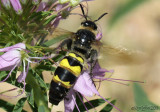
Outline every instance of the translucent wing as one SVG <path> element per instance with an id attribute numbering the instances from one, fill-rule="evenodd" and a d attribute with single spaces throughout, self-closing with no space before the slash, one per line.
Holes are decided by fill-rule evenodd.
<path id="1" fill-rule="evenodd" d="M 49 34 L 46 35 L 43 40 L 43 45 L 53 48 L 59 47 L 58 46 L 60 43 L 61 42 L 66 39 L 69 38 L 74 38 L 75 34 L 74 36 L 75 33 L 65 30 L 64 30 L 60 28 L 56 28 L 56 29 L 53 30 L 55 31 L 50 31 Z"/>
<path id="2" fill-rule="evenodd" d="M 99 43 L 97 42 L 96 44 L 94 43 L 95 46 L 99 48 L 97 48 L 99 51 L 99 62 L 106 65 L 122 65 L 126 64 L 124 65 L 129 64 L 140 64 L 144 63 L 147 59 L 147 55 L 144 52 L 132 50 L 127 49 L 123 47 L 113 47 L 109 45 L 105 45 L 99 42 Z"/>
<path id="3" fill-rule="evenodd" d="M 47 40 L 53 39 L 54 38 L 58 38 L 62 36 L 66 36 L 67 39 L 67 36 L 73 35 L 74 33 L 60 28 L 57 28 L 52 31 L 50 31 L 50 33 L 44 38 Z"/>

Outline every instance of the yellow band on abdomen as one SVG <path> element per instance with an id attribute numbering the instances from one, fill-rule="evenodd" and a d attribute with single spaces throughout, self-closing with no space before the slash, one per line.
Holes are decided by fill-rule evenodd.
<path id="1" fill-rule="evenodd" d="M 60 67 L 66 68 L 68 69 L 73 73 L 75 74 L 73 75 L 79 76 L 79 75 L 81 72 L 81 67 L 79 66 L 70 66 L 70 65 L 67 59 L 62 59 L 62 61 L 60 63 Z"/>
<path id="2" fill-rule="evenodd" d="M 82 63 L 84 63 L 84 60 L 80 57 L 76 56 L 76 54 L 74 53 L 69 53 L 68 55 L 75 58 Z"/>

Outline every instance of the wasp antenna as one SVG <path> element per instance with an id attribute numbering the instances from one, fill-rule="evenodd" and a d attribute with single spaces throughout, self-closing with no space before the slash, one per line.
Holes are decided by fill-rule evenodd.
<path id="1" fill-rule="evenodd" d="M 104 16 L 108 14 L 109 13 L 105 13 L 103 14 L 96 20 L 93 21 L 95 22 L 99 20 Z"/>
<path id="2" fill-rule="evenodd" d="M 82 13 L 85 19 L 87 20 L 87 18 L 84 11 L 82 4 L 79 4 L 82 11 Z"/>

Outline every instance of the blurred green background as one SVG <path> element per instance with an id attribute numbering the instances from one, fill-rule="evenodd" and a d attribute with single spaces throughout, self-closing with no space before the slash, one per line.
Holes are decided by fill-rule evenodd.
<path id="1" fill-rule="evenodd" d="M 123 46 L 124 48 L 135 51 L 139 51 L 143 53 L 142 60 L 144 55 L 144 61 L 140 63 L 129 64 L 131 63 L 125 64 L 119 64 L 111 58 L 107 60 L 107 56 L 102 58 L 100 61 L 102 68 L 110 69 L 114 69 L 115 71 L 113 75 L 114 78 L 127 79 L 131 80 L 146 81 L 146 83 L 139 85 L 144 89 L 144 93 L 138 89 L 134 89 L 133 83 L 129 82 L 130 86 L 126 86 L 111 82 L 104 81 L 101 86 L 99 90 L 100 94 L 104 97 L 115 99 L 117 100 L 116 105 L 119 108 L 124 112 L 135 112 L 130 109 L 135 106 L 136 106 L 135 97 L 136 94 L 136 98 L 143 98 L 144 102 L 141 99 L 142 103 L 146 102 L 147 105 L 151 105 L 147 102 L 151 102 L 160 106 L 160 54 L 159 50 L 160 46 L 159 41 L 160 43 L 160 1 L 158 0 L 96 0 L 94 1 L 88 2 L 89 15 L 93 20 L 97 18 L 105 12 L 108 12 L 108 15 L 102 18 L 98 23 L 102 28 L 103 36 L 103 40 L 102 38 L 103 43 L 111 45 L 115 47 Z M 65 20 L 62 20 L 59 26 L 64 29 L 71 31 L 76 32 L 80 25 L 80 24 L 84 19 L 79 16 L 72 15 Z M 57 110 L 64 111 L 63 102 L 61 102 L 59 106 L 53 108 L 53 112 L 56 112 Z M 50 82 L 52 76 L 48 73 L 44 72 L 46 82 Z M 4 83 L 0 85 L 1 91 L 6 90 L 6 85 L 8 84 Z M 81 13 L 81 9 L 77 8 L 72 12 L 77 13 Z M 9 99 L 11 103 L 15 103 L 18 99 Z M 29 112 L 31 111 L 26 103 L 25 108 Z M 104 107 L 105 103 L 104 105 L 103 105 L 96 109 L 99 110 Z M 96 96 L 88 99 L 99 98 Z M 117 112 L 117 110 L 113 108 L 113 112 Z M 137 84 L 135 87 L 136 88 L 140 87 Z M 7 98 L 1 98 L 7 100 Z M 1 109 L 0 112 L 4 112 Z M 14 93 L 7 93 L 10 94 Z"/>

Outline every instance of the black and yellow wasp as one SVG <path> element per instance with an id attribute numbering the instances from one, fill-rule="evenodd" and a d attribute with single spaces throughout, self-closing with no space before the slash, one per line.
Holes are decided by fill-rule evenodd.
<path id="1" fill-rule="evenodd" d="M 59 63 L 59 64 L 54 73 L 54 75 L 50 85 L 49 98 L 49 102 L 55 105 L 58 105 L 60 101 L 62 101 L 67 94 L 70 89 L 75 83 L 77 79 L 81 73 L 84 68 L 84 66 L 86 62 L 91 64 L 90 71 L 91 73 L 94 66 L 97 61 L 98 52 L 93 46 L 97 47 L 101 46 L 101 44 L 99 40 L 96 40 L 96 36 L 97 26 L 95 22 L 99 20 L 105 15 L 108 13 L 106 13 L 102 14 L 97 20 L 91 21 L 93 20 L 88 20 L 87 16 L 86 16 L 83 8 L 82 5 L 80 5 L 83 15 L 85 19 L 86 20 L 81 23 L 81 26 L 76 33 L 69 33 L 71 34 L 70 37 L 61 42 L 62 43 L 58 46 L 63 49 L 64 46 L 67 46 L 67 51 L 68 49 L 67 55 L 63 57 Z M 124 54 L 124 52 L 120 51 L 122 55 L 122 56 L 126 57 L 126 60 L 131 58 L 128 58 L 128 55 Z M 104 49 L 116 52 L 119 50 L 110 48 L 109 49 L 104 48 Z M 49 36 L 52 37 L 52 35 Z"/>

